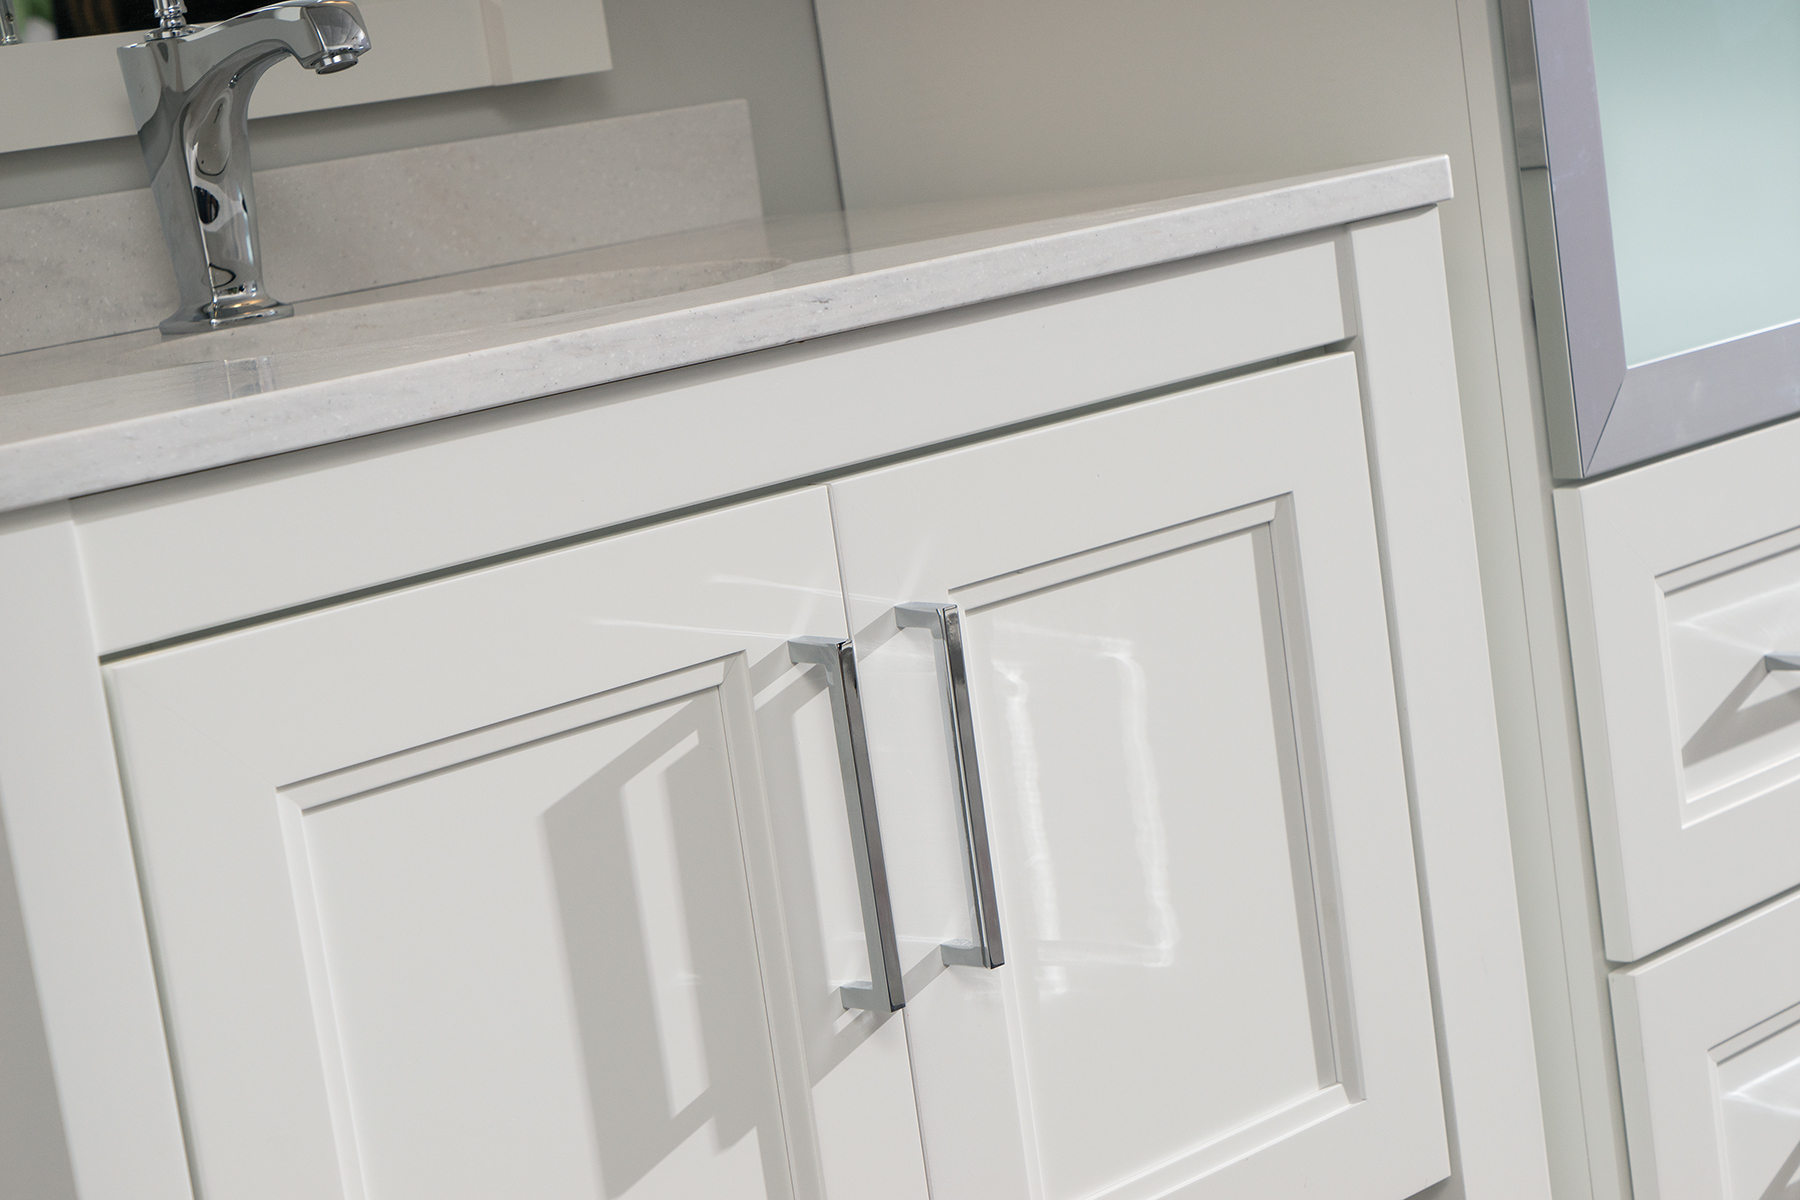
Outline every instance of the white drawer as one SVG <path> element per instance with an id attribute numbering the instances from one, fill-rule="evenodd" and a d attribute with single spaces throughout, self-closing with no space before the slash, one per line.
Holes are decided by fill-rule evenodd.
<path id="1" fill-rule="evenodd" d="M 1800 451 L 1800 423 L 1788 423 L 1589 485 L 1559 490 L 1556 506 L 1583 751 L 1607 956 L 1630 963 L 1800 883 L 1800 671 L 1771 670 L 1768 655 L 1800 655 L 1800 493 L 1791 467 Z"/>
<path id="2" fill-rule="evenodd" d="M 1794 1178 L 1800 1171 L 1800 896 L 1786 897 L 1647 963 L 1613 973 L 1612 993 L 1634 1194 L 1638 1200 L 1786 1200 L 1800 1194 Z"/>

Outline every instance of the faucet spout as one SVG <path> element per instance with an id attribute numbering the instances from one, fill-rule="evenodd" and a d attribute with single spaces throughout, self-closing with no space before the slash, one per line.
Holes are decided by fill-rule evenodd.
<path id="1" fill-rule="evenodd" d="M 160 325 L 165 334 L 197 332 L 247 320 L 265 320 L 291 315 L 292 308 L 267 295 L 263 287 L 247 122 L 248 103 L 257 81 L 270 66 L 290 55 L 306 68 L 325 75 L 352 66 L 371 46 L 359 9 L 351 0 L 286 0 L 201 29 L 186 26 L 178 0 L 158 3 L 163 28 L 118 51 L 147 167 L 180 291 L 179 308 Z"/>

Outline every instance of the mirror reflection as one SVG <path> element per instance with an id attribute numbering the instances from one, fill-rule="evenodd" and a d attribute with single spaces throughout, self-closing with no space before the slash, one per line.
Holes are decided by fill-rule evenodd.
<path id="1" fill-rule="evenodd" d="M 37 42 L 150 29 L 157 26 L 154 0 L 0 0 L 0 5 L 11 10 L 11 22 L 16 40 L 24 42 Z M 186 0 L 187 20 L 193 24 L 216 22 L 258 8 L 269 0 Z"/>
<path id="2" fill-rule="evenodd" d="M 1683 0 L 1591 0 L 1589 7 L 1626 362 L 1636 365 L 1800 320 L 1800 222 L 1794 221 L 1796 193 L 1800 193 L 1800 6 L 1789 0 L 1750 0 L 1698 4 Z"/>

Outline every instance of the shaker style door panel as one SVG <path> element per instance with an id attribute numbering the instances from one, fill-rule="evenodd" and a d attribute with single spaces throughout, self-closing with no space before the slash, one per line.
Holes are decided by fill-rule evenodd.
<path id="1" fill-rule="evenodd" d="M 1340 354 L 896 466 L 831 485 L 907 994 L 906 1019 L 933 1200 L 1191 1197 L 1197 1200 L 1256 1200 L 1315 1191 L 1351 1200 L 1402 1200 L 1449 1172 L 1380 567 L 1354 359 Z"/>
<path id="2" fill-rule="evenodd" d="M 1556 503 L 1580 725 L 1607 956 L 1633 962 L 1800 883 L 1800 860 L 1791 849 L 1800 835 L 1800 493 L 1791 486 L 1791 458 L 1800 446 L 1800 430 L 1776 427 L 1558 494 Z"/>
<path id="3" fill-rule="evenodd" d="M 789 661 L 788 638 L 845 633 L 826 494 L 815 488 L 124 660 L 106 668 L 197 1186 L 209 1200 L 437 1200 L 524 1195 L 551 1200 L 925 1196 L 923 1169 L 902 1023 L 842 1011 L 837 985 L 868 972 L 829 702 L 819 682 Z"/>
<path id="4" fill-rule="evenodd" d="M 1615 972 L 1611 980 L 1633 1191 L 1638 1200 L 1791 1200 L 1800 1194 L 1800 898 L 1789 896 L 1636 967 Z"/>

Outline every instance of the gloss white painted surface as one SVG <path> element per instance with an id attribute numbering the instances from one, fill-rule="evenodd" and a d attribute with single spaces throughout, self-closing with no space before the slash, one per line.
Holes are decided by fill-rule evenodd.
<path id="1" fill-rule="evenodd" d="M 1790 849 L 1800 834 L 1800 709 L 1791 675 L 1766 671 L 1763 656 L 1800 645 L 1794 605 L 1800 585 L 1800 502 L 1787 478 L 1800 431 L 1790 424 L 1771 427 L 1591 484 L 1558 490 L 1556 512 L 1568 601 L 1569 631 L 1607 956 L 1632 962 L 1800 883 L 1800 867 Z"/>
<path id="2" fill-rule="evenodd" d="M 544 1197 L 789 1196 L 786 1163 L 733 798 L 719 680 L 695 680 L 696 691 L 676 698 L 618 696 L 623 715 L 314 809 L 299 822 L 318 931 L 367 1196 L 412 1198 L 523 1192 Z"/>
<path id="3" fill-rule="evenodd" d="M 762 425 L 719 425 L 736 407 L 721 395 L 714 407 L 665 406 L 655 380 L 629 390 L 517 408 L 517 426 L 537 432 L 512 444 L 517 460 L 498 454 L 494 436 L 512 427 L 505 421 L 454 424 L 475 464 L 489 464 L 491 480 L 432 454 L 410 460 L 405 439 L 377 439 L 328 454 L 329 466 L 349 466 L 359 488 L 337 488 L 347 477 L 334 477 L 321 495 L 338 494 L 343 508 L 312 538 L 305 533 L 325 512 L 283 486 L 309 477 L 305 454 L 131 493 L 103 516 L 146 516 L 159 507 L 171 520 L 134 527 L 161 537 L 159 553 L 182 545 L 182 528 L 194 547 L 187 564 L 236 563 L 294 560 L 299 575 L 329 573 L 344 555 L 365 566 L 388 550 L 476 522 L 472 540 L 432 540 L 427 552 L 450 564 L 458 546 L 555 527 L 561 494 L 581 499 L 580 488 L 549 496 L 532 451 L 570 440 L 565 460 L 588 462 L 584 478 L 600 497 L 566 520 L 584 523 L 590 513 L 644 513 L 671 499 L 777 482 L 795 461 L 857 461 L 975 427 L 999 413 L 1046 415 L 1095 385 L 1128 390 L 1197 362 L 1226 363 L 1232 350 L 1254 357 L 1302 347 L 1322 331 L 1314 271 L 1293 275 L 1308 285 L 1283 291 L 1285 273 L 1247 270 L 1251 264 L 1293 263 L 1292 242 L 1153 272 L 1157 279 L 1213 271 L 1218 286 L 1184 294 L 1181 306 L 1157 314 L 1156 290 L 1143 297 L 1159 328 L 1176 329 L 1171 345 L 1120 340 L 1127 329 L 1143 325 L 1145 305 L 1085 310 L 1111 314 L 1104 326 L 1084 329 L 1113 353 L 1064 353 L 1067 371 L 1048 370 L 1028 337 L 1005 341 L 1012 349 L 999 363 L 980 354 L 996 308 L 1016 323 L 1050 316 L 1058 306 L 992 306 L 937 322 L 964 326 L 960 354 L 931 354 L 932 371 L 860 373 L 855 390 L 833 389 L 831 371 L 767 372 Z M 1511 1200 L 1531 1190 L 1504 1184 L 1531 1175 L 1524 1130 L 1535 1123 L 1523 1006 L 1517 992 L 1514 921 L 1502 823 L 1498 830 L 1498 772 L 1492 768 L 1492 723 L 1482 715 L 1487 689 L 1470 685 L 1485 672 L 1453 401 L 1454 392 L 1444 340 L 1435 213 L 1427 211 L 1327 234 L 1318 244 L 1341 255 L 1344 275 L 1329 272 L 1333 327 L 1361 330 L 1357 345 L 1372 454 L 1360 472 L 1382 492 L 1382 566 L 1390 579 L 1390 627 L 1395 668 L 1406 682 L 1409 785 L 1414 789 L 1419 844 L 1427 851 L 1417 876 L 1431 899 L 1435 980 L 1444 1037 L 1444 1098 L 1455 1097 L 1463 1155 L 1480 1145 L 1481 1164 L 1443 1188 L 1454 1193 L 1482 1186 Z M 585 443 L 554 418 L 580 411 L 582 402 L 632 417 L 638 430 L 675 430 L 679 453 L 645 462 L 640 442 L 585 425 Z M 1329 1115 L 1342 1101 L 1328 1089 L 1251 1129 L 1252 1138 L 1214 1141 L 1210 1153 L 1229 1156 L 1266 1140 L 1275 1127 L 1292 1133 Z M 112 596 L 113 613 L 126 613 L 148 585 L 150 556 L 133 567 L 116 552 L 132 538 L 126 522 L 114 524 L 112 575 L 91 596 Z M 841 1102 L 861 1086 L 846 1070 L 871 1060 L 860 1048 L 814 1088 L 814 1103 L 850 1120 L 860 1111 Z M 862 1165 L 859 1196 L 899 1178 L 862 1144 L 843 1142 L 844 1156 L 823 1145 L 819 1156 L 830 1179 L 833 1159 Z M 264 502 L 246 524 L 262 530 L 269 556 L 257 559 L 255 542 L 233 542 L 199 515 L 253 507 Z M 89 835 L 86 829 L 48 866 L 78 885 L 95 877 L 95 865 L 71 851 Z M 862 1044 L 886 1062 L 904 1045 L 902 1023 L 892 1020 Z M 208 588 L 164 597 L 161 611 L 185 622 Z M 865 342 L 890 344 L 889 365 L 903 365 L 921 346 L 871 332 Z M 1005 1063 L 1009 1043 L 973 1036 L 958 1050 L 966 1064 L 998 1046 Z M 760 701 L 783 710 L 781 681 L 758 677 L 749 684 Z M 17 741 L 31 770 L 57 766 L 36 738 Z M 481 483 L 472 506 L 448 512 L 440 503 Z M 928 981 L 931 998 L 971 972 L 948 972 Z M 1137 294 L 1146 275 L 1109 283 L 1121 299 Z M 849 429 L 841 425 L 848 395 L 868 418 Z M 558 652 L 524 654 L 533 669 L 555 669 Z M 67 835 L 78 830 L 66 812 L 43 803 Z M 788 699 L 819 711 L 819 695 L 801 689 Z M 1332 1189 L 1355 1164 L 1347 1159 L 1330 1165 Z M 94 584 L 95 542 L 83 548 L 83 566 Z M 901 1103 L 883 1103 L 887 1115 L 911 1109 L 911 1087 Z M 1265 293 L 1284 294 L 1288 304 L 1271 314 Z M 660 380 L 679 395 L 693 375 Z M 780 739 L 765 735 L 759 746 L 767 758 Z M 442 640 L 463 652 L 463 629 Z M 636 466 L 623 480 L 611 467 L 621 461 Z M 821 946 L 837 927 L 821 918 Z M 831 743 L 815 726 L 811 741 L 824 748 Z M 818 795 L 821 812 L 842 797 Z M 1496 1169 L 1495 1152 L 1510 1153 L 1505 1169 Z M 1275 1183 L 1252 1195 L 1284 1195 Z M 1041 320 L 1039 338 L 1051 338 L 1051 322 Z M 735 585 L 760 576 L 738 570 Z M 742 822 L 744 837 L 754 838 L 754 822 Z M 956 361 L 982 367 L 957 374 Z M 1131 446 L 1113 448 L 1135 463 Z M 90 1095 L 107 1079 L 94 1073 Z M 832 1123 L 820 1115 L 821 1140 Z M 507 675 L 490 663 L 483 675 Z M 955 1004 L 940 1006 L 956 1023 Z M 798 455 L 778 456 L 801 442 Z M 440 441 L 456 444 L 449 427 Z M 1026 379 L 1026 362 L 1040 370 Z"/>
<path id="4" fill-rule="evenodd" d="M 1642 1200 L 1792 1200 L 1800 1188 L 1800 1002 L 1800 899 L 1789 895 L 1639 966 L 1614 972 L 1612 982 L 1634 1194 Z"/>
<path id="5" fill-rule="evenodd" d="M 121 486 L 914 316 L 1287 236 L 1442 200 L 1450 194 L 1447 166 L 1443 158 L 1410 160 L 950 236 L 937 213 L 915 241 L 872 249 L 816 249 L 786 267 L 749 280 L 575 316 L 558 316 L 335 353 L 275 356 L 249 364 L 177 368 L 121 379 L 25 393 L 0 404 L 0 507 L 13 507 Z M 831 239 L 815 229 L 812 245 Z"/>
<path id="6" fill-rule="evenodd" d="M 1534 876 L 1526 862 L 1516 876 L 1489 648 L 1494 625 L 1483 618 L 1485 560 L 1479 561 L 1470 495 L 1479 461 L 1430 448 L 1476 445 L 1483 434 L 1464 430 L 1465 403 L 1451 403 L 1459 385 L 1445 281 L 1438 264 L 1442 238 L 1437 210 L 1365 221 L 1349 229 L 1366 433 L 1383 556 L 1383 572 L 1425 919 L 1454 1180 L 1441 1187 L 1442 1200 L 1523 1200 L 1553 1193 L 1545 1152 L 1545 1126 L 1564 1112 L 1548 1113 L 1540 1096 L 1533 1023 L 1520 930 L 1521 891 Z M 1558 1054 L 1554 1031 L 1544 1042 L 1552 1062 Z"/>
<path id="7" fill-rule="evenodd" d="M 788 664 L 786 638 L 843 630 L 826 498 L 817 488 L 114 664 L 106 669 L 145 880 L 191 1153 L 202 1189 L 211 1197 L 434 1197 L 527 1191 L 539 1197 L 853 1197 L 878 1169 L 891 1196 L 924 1194 L 912 1095 L 904 1045 L 826 1004 L 848 917 L 833 868 L 815 886 L 793 835 L 795 805 L 844 818 L 827 715 L 805 673 Z M 809 911 L 791 903 L 806 888 L 818 895 Z"/>
<path id="8" fill-rule="evenodd" d="M 1800 1190 L 1795 1178 L 1800 1172 L 1800 1012 L 1790 1010 L 1774 1019 L 1780 1028 L 1749 1047 L 1727 1057 L 1714 1054 L 1718 1062 L 1725 1161 L 1729 1178 L 1728 1200 L 1764 1200 L 1771 1188 L 1784 1199 Z"/>
<path id="9" fill-rule="evenodd" d="M 1008 805 L 995 809 L 1007 890 L 1017 1020 L 1046 1197 L 1071 1198 L 1108 1193 L 1149 1165 L 1263 1119 L 1337 1083 L 1284 667 L 1268 654 L 1281 641 L 1269 525 L 1263 524 L 972 610 L 967 635 L 983 652 L 974 688 L 988 720 L 987 783 Z"/>
<path id="10" fill-rule="evenodd" d="M 30 963 L 7 956 L 0 969 L 20 973 L 36 990 L 43 1028 L 30 1028 L 32 1014 L 11 1008 L 0 1019 L 26 1027 L 9 1033 L 8 1044 L 41 1038 L 54 1078 L 54 1093 L 43 1095 L 23 1068 L 0 1071 L 16 1103 L 55 1108 L 64 1143 L 37 1146 L 44 1163 L 0 1163 L 22 1187 L 63 1171 L 82 1200 L 191 1200 L 192 1190 L 135 867 L 84 591 L 80 558 L 65 504 L 0 516 L 0 651 L 0 814 L 18 895 L 17 915 Z"/>
<path id="11" fill-rule="evenodd" d="M 830 485 L 853 627 L 856 631 L 909 1000 L 906 1013 L 933 1197 L 1268 1197 L 1328 1180 L 1332 1195 L 1400 1200 L 1446 1174 L 1443 1120 L 1397 726 L 1354 361 L 1336 355 L 890 468 Z M 912 599 L 962 604 L 1008 961 L 991 973 L 937 963 L 936 943 L 971 934 L 959 823 L 926 635 L 895 629 L 891 605 Z"/>

